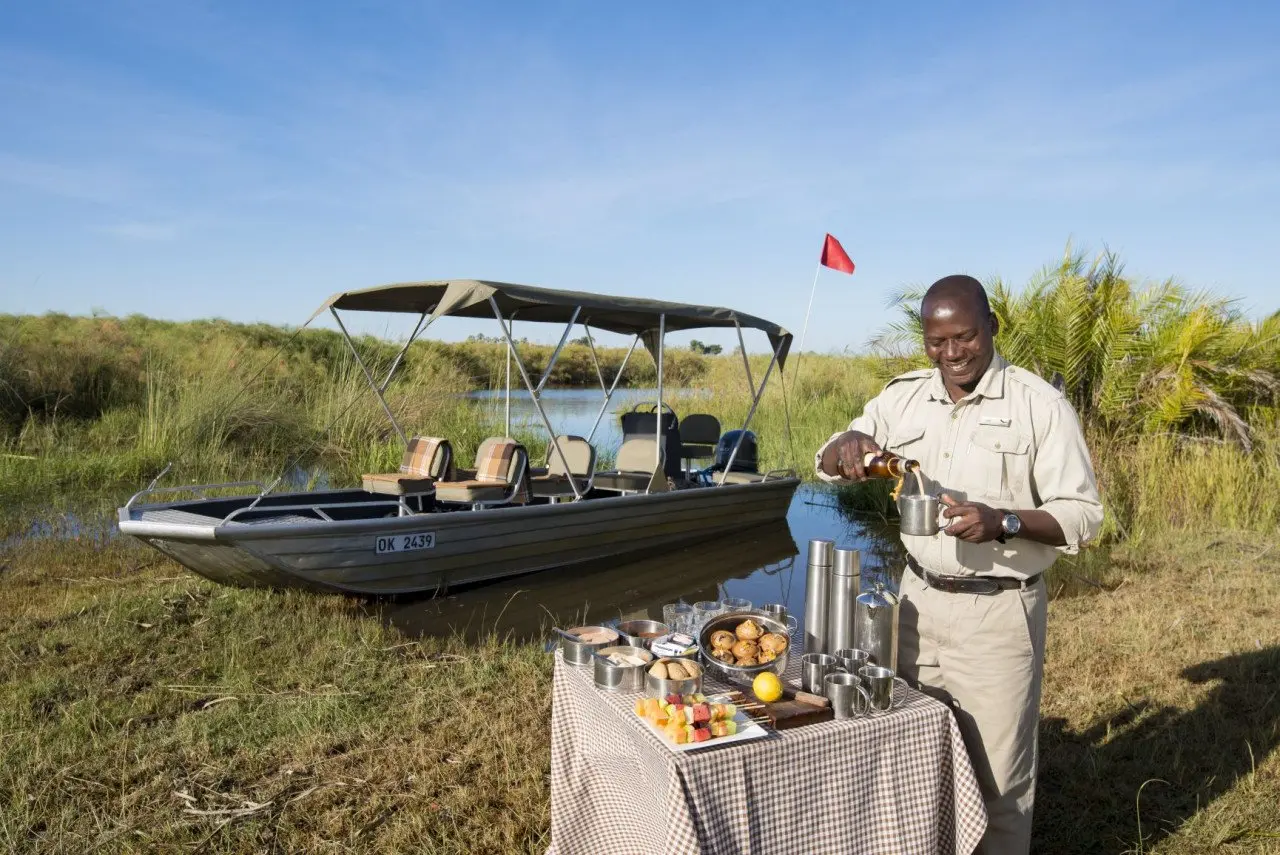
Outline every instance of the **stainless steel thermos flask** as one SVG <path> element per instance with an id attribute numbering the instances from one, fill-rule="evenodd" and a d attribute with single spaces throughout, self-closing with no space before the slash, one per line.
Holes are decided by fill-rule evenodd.
<path id="1" fill-rule="evenodd" d="M 827 633 L 826 652 L 833 653 L 839 649 L 855 647 L 855 603 L 860 591 L 860 554 L 857 550 L 836 548 L 834 552 L 834 560 L 831 570 Z"/>
<path id="2" fill-rule="evenodd" d="M 829 602 L 831 568 L 833 563 L 834 541 L 827 539 L 812 539 L 809 543 L 807 575 L 806 600 L 804 619 L 805 632 L 804 653 L 827 653 L 827 626 Z"/>

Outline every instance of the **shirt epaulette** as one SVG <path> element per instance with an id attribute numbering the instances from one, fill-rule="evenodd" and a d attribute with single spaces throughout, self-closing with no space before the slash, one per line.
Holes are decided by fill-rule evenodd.
<path id="1" fill-rule="evenodd" d="M 900 382 L 928 379 L 933 373 L 935 369 L 930 368 L 928 369 L 919 369 L 907 372 L 896 376 L 888 381 L 885 386 L 886 388 Z"/>
<path id="2" fill-rule="evenodd" d="M 1056 400 L 1066 397 L 1061 391 L 1034 372 L 1017 366 L 1010 366 L 1005 369 L 1006 378 L 1023 386 L 1033 393 L 1050 400 Z"/>

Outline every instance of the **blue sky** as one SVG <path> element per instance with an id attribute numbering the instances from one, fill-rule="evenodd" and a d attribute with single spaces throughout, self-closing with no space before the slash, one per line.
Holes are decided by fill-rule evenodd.
<path id="1" fill-rule="evenodd" d="M 9 4 L 0 36 L 0 312 L 126 313 L 299 323 L 332 291 L 418 278 L 475 277 L 727 305 L 770 318 L 799 332 L 823 234 L 836 234 L 859 267 L 853 278 L 823 270 L 805 349 L 858 349 L 889 319 L 888 294 L 958 271 L 1022 282 L 1067 246 L 1118 250 L 1132 274 L 1214 289 L 1256 314 L 1280 307 L 1272 271 L 1280 223 L 1280 6 L 1264 3 L 881 4 L 863 3 L 646 3 L 214 2 L 108 0 Z M 432 331 L 448 338 L 492 330 L 470 322 L 440 323 Z M 406 327 L 378 317 L 357 326 L 394 336 Z M 554 339 L 559 331 L 526 329 L 529 338 Z"/>

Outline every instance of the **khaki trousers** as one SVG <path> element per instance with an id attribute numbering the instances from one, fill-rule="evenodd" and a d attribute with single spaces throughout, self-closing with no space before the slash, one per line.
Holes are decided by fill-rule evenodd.
<path id="1" fill-rule="evenodd" d="M 901 588 L 899 651 L 899 671 L 905 679 L 952 706 L 985 799 L 989 825 L 977 851 L 986 855 L 1025 855 L 1029 852 L 1037 761 L 1037 731 L 1046 633 L 1047 597 L 1043 578 L 1030 588 L 1006 590 L 990 595 L 949 593 L 930 588 L 908 568 L 904 573 Z"/>

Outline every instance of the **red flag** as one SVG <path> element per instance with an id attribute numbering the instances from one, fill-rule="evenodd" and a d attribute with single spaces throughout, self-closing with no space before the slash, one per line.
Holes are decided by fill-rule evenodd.
<path id="1" fill-rule="evenodd" d="M 828 233 L 822 250 L 820 261 L 821 265 L 838 270 L 851 275 L 856 267 L 836 238 Z"/>

